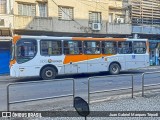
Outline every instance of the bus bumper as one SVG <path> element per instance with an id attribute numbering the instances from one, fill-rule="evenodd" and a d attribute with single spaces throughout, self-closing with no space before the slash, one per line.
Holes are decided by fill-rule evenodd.
<path id="1" fill-rule="evenodd" d="M 13 77 L 18 77 L 18 75 L 17 75 L 15 70 L 14 70 L 12 66 L 10 69 L 10 76 Z"/>

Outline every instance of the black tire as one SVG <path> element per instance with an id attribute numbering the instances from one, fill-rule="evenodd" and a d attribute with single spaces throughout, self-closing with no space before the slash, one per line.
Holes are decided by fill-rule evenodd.
<path id="1" fill-rule="evenodd" d="M 109 68 L 109 72 L 111 75 L 115 75 L 119 74 L 120 70 L 120 68 L 119 64 L 115 63 L 112 63 Z"/>
<path id="2" fill-rule="evenodd" d="M 41 78 L 44 80 L 54 79 L 55 78 L 57 74 L 56 70 L 52 67 L 47 67 L 43 68 L 43 70 L 41 72 Z"/>

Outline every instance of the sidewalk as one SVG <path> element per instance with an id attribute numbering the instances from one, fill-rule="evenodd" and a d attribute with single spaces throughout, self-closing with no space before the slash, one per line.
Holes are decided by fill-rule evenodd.
<path id="1" fill-rule="evenodd" d="M 131 113 L 134 113 L 134 111 L 141 111 L 136 113 L 137 115 L 141 116 L 143 111 L 149 111 L 146 113 L 151 113 L 151 111 L 159 111 L 154 113 L 156 113 L 157 116 L 159 112 L 159 116 L 160 116 L 160 92 L 157 94 L 145 94 L 148 96 L 144 97 L 142 97 L 128 98 L 118 99 L 110 101 L 106 101 L 102 102 L 92 103 L 90 106 L 91 116 L 93 117 L 87 117 L 87 120 L 160 120 L 160 117 L 122 117 L 104 117 L 105 113 L 107 114 L 110 110 L 110 113 L 114 113 L 114 111 L 118 112 L 122 111 L 125 115 L 125 111 L 131 111 Z M 43 118 L 34 118 L 34 120 L 84 120 L 84 117 L 45 117 Z M 74 115 L 75 109 L 74 110 L 73 106 L 59 106 L 60 109 L 55 111 L 62 111 L 64 114 L 64 110 L 65 111 L 67 115 L 67 112 L 73 112 Z M 47 110 L 42 108 L 44 108 L 44 106 L 45 103 L 40 103 L 42 104 L 37 105 L 39 104 L 35 105 L 38 106 L 40 108 L 35 111 L 45 111 Z M 53 107 L 51 102 L 50 105 L 46 103 L 46 105 L 45 106 L 48 106 L 48 111 L 53 111 L 53 115 L 54 114 L 55 108 L 54 109 Z M 25 118 L 22 120 L 33 120 L 33 118 Z M 43 106 L 43 107 L 40 107 L 41 106 Z M 102 117 L 100 116 L 103 115 Z M 95 117 L 98 116 L 100 117 Z"/>
<path id="2" fill-rule="evenodd" d="M 149 96 L 142 98 L 144 97 L 138 97 L 131 99 L 131 98 L 112 100 L 114 101 L 107 101 L 96 103 L 91 104 L 90 107 L 90 111 L 94 111 L 94 116 L 98 115 L 99 117 L 87 117 L 87 120 L 160 120 L 160 117 L 100 117 L 101 115 L 100 116 L 101 112 L 102 112 L 107 114 L 108 111 L 118 111 L 116 112 L 123 111 L 131 111 L 160 111 L 160 94 L 153 96 L 151 95 L 147 95 Z M 66 117 L 59 117 L 55 118 L 48 118 L 34 119 L 37 120 L 84 120 L 84 118 L 82 117 L 70 117 L 64 118 Z M 75 111 L 74 108 L 69 108 L 71 109 L 65 108 L 64 108 L 60 111 Z M 140 112 L 136 113 L 139 114 L 143 114 Z"/>
<path id="3" fill-rule="evenodd" d="M 148 66 L 150 67 L 138 68 L 136 69 L 138 70 L 151 70 L 160 69 L 160 66 Z"/>
<path id="4" fill-rule="evenodd" d="M 88 107 L 90 107 L 91 115 L 93 117 L 87 117 L 87 120 L 160 120 L 160 117 L 120 117 L 106 117 L 102 116 L 101 118 L 101 113 L 103 116 L 106 111 L 106 114 L 109 112 L 113 114 L 114 111 L 118 112 L 122 111 L 125 115 L 125 111 L 131 111 L 132 114 L 135 111 L 141 111 L 136 113 L 136 114 L 140 114 L 141 116 L 143 111 L 149 111 L 146 113 L 153 111 L 159 111 L 154 113 L 159 113 L 159 116 L 160 116 L 160 92 L 155 93 L 149 92 L 145 93 L 146 97 L 134 97 L 133 99 L 131 98 L 119 98 L 109 101 L 105 101 L 101 102 L 93 103 Z M 39 103 L 38 104 L 32 103 L 28 103 L 28 107 L 27 105 L 26 108 L 29 107 L 33 107 L 33 109 L 32 110 L 30 109 L 29 111 L 49 111 L 53 111 L 53 115 L 55 111 L 61 111 L 66 114 L 69 112 L 73 112 L 73 114 L 75 114 L 75 110 L 71 104 L 71 106 L 67 106 L 67 100 L 66 98 L 64 104 L 66 105 L 61 106 L 61 104 L 56 104 L 57 108 L 59 108 L 60 109 L 56 109 L 53 105 L 55 101 L 51 100 L 49 101 L 51 102 L 43 101 L 39 101 Z M 13 120 L 18 120 L 16 119 L 23 120 L 84 120 L 84 117 L 44 117 L 40 118 L 13 118 Z M 1 120 L 7 120 L 5 119 L 0 119 Z M 22 107 L 24 107 L 26 106 L 22 105 Z M 25 110 L 28 111 L 27 109 Z M 92 113 L 94 112 L 95 114 Z M 100 117 L 95 117 L 98 116 Z"/>

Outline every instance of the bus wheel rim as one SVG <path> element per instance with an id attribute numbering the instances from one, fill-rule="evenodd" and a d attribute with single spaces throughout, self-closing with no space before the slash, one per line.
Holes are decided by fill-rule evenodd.
<path id="1" fill-rule="evenodd" d="M 52 77 L 53 76 L 53 72 L 51 70 L 47 70 L 46 73 L 47 78 L 48 77 Z"/>
<path id="2" fill-rule="evenodd" d="M 117 72 L 118 71 L 118 67 L 116 65 L 114 66 L 113 66 L 112 70 L 113 72 Z"/>

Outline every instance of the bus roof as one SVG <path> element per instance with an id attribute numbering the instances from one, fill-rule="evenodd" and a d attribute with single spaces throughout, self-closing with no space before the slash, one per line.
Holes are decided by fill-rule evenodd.
<path id="1" fill-rule="evenodd" d="M 103 41 L 103 40 L 116 41 L 126 41 L 128 39 L 124 38 L 95 38 L 81 37 L 73 37 L 72 40 L 85 40 L 83 41 L 88 40 L 86 41 L 91 40 L 98 40 Z"/>
<path id="2" fill-rule="evenodd" d="M 98 40 L 103 41 L 104 40 L 119 41 L 125 41 L 128 39 L 126 38 L 99 38 L 85 37 L 64 37 L 50 36 L 31 36 L 23 35 L 18 37 L 22 38 L 26 38 L 41 39 L 50 39 L 65 40 L 84 40 L 82 41 L 88 40 L 86 41 L 91 40 Z"/>
<path id="3" fill-rule="evenodd" d="M 128 38 L 127 41 L 148 41 L 148 39 L 138 39 L 132 38 Z"/>
<path id="4" fill-rule="evenodd" d="M 79 40 L 88 41 L 92 40 L 95 41 L 93 40 L 98 41 L 147 41 L 147 39 L 135 39 L 131 38 L 133 39 L 129 38 L 99 38 L 85 37 L 62 37 L 48 36 L 31 36 L 23 35 L 21 36 L 14 36 L 13 39 L 13 43 L 16 43 L 20 38 L 24 38 L 37 39 L 49 39 L 64 40 Z"/>
<path id="5" fill-rule="evenodd" d="M 72 37 L 64 37 L 50 36 L 32 36 L 22 35 L 21 38 L 31 38 L 35 39 L 33 38 L 38 39 L 72 39 Z"/>

